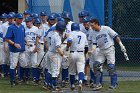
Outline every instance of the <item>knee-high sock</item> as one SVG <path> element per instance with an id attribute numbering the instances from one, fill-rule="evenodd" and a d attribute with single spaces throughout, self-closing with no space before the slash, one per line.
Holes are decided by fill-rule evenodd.
<path id="1" fill-rule="evenodd" d="M 62 67 L 62 82 L 64 80 L 65 81 L 68 76 L 68 67 L 67 69 L 63 69 Z"/>
<path id="2" fill-rule="evenodd" d="M 10 69 L 10 81 L 15 81 L 15 72 L 16 74 L 15 70 L 16 69 Z"/>
<path id="3" fill-rule="evenodd" d="M 70 82 L 72 86 L 75 82 L 75 75 L 70 75 Z"/>
<path id="4" fill-rule="evenodd" d="M 79 76 L 79 81 L 82 81 L 83 83 L 84 78 L 84 74 L 85 73 L 81 72 L 77 75 Z"/>

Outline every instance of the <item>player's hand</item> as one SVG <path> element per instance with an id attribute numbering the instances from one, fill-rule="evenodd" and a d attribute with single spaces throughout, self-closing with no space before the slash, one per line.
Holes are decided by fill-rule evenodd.
<path id="1" fill-rule="evenodd" d="M 19 49 L 21 49 L 21 48 L 20 44 L 16 44 L 15 42 L 14 46 Z"/>
<path id="2" fill-rule="evenodd" d="M 88 51 L 88 56 L 91 56 L 93 52 L 92 51 Z"/>
<path id="3" fill-rule="evenodd" d="M 8 51 L 6 45 L 4 43 L 3 47 L 4 45 L 3 49 L 5 53 Z"/>
<path id="4" fill-rule="evenodd" d="M 35 49 L 33 51 L 34 53 L 38 52 L 38 48 L 36 46 Z"/>
<path id="5" fill-rule="evenodd" d="M 30 48 L 30 44 L 27 42 L 26 41 L 26 45 L 28 49 Z"/>
<path id="6" fill-rule="evenodd" d="M 121 46 L 121 51 L 125 53 L 126 51 L 126 50 L 125 46 Z"/>

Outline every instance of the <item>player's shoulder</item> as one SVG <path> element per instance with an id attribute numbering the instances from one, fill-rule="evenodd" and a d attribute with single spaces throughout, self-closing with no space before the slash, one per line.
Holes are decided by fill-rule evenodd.
<path id="1" fill-rule="evenodd" d="M 101 29 L 105 30 L 109 30 L 112 29 L 108 26 L 105 26 L 103 25 L 102 24 Z"/>
<path id="2" fill-rule="evenodd" d="M 39 29 L 35 26 L 31 27 L 34 29 Z"/>

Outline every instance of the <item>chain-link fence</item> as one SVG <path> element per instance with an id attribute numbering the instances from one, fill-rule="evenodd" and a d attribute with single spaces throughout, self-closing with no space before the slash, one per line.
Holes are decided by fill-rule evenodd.
<path id="1" fill-rule="evenodd" d="M 140 75 L 140 56 L 139 58 L 140 52 L 139 44 L 140 46 L 140 30 L 139 32 L 140 26 L 140 7 L 139 9 L 140 4 L 140 0 L 112 0 L 113 2 L 113 17 L 112 19 L 113 23 L 113 27 L 112 27 L 121 37 L 122 41 L 124 44 L 127 50 L 128 55 L 130 60 L 128 61 L 126 61 L 124 57 L 122 51 L 121 53 L 120 48 L 116 43 L 116 63 L 117 69 L 119 73 L 119 76 L 134 76 L 139 77 Z M 32 0 L 32 11 L 39 13 L 41 11 L 46 11 L 49 13 L 54 12 L 58 12 L 58 13 L 63 11 L 63 5 L 65 0 Z M 105 12 L 105 25 L 108 25 L 108 0 L 104 0 Z M 86 2 L 86 0 L 81 0 L 83 3 L 77 2 L 79 4 L 76 8 L 76 11 L 81 8 L 84 7 L 84 3 Z M 71 9 L 74 10 L 73 8 L 76 3 L 74 3 L 75 0 L 71 0 Z M 75 13 L 74 16 L 77 16 L 77 12 L 72 12 Z M 94 5 L 96 4 L 91 4 Z M 78 2 L 79 0 L 77 0 Z"/>
<path id="2" fill-rule="evenodd" d="M 116 61 L 117 69 L 119 73 L 119 76 L 139 77 L 140 75 L 140 56 L 139 58 L 140 52 L 140 47 L 139 49 L 140 41 L 140 30 L 139 32 L 140 26 L 140 7 L 139 9 L 140 4 L 140 0 L 113 0 L 113 12 L 112 16 L 113 26 L 112 28 L 120 35 L 121 39 L 125 46 L 127 50 L 128 55 L 130 60 L 129 61 L 125 61 L 123 54 L 120 50 L 120 48 L 117 44 L 116 47 Z M 108 0 L 105 0 L 105 23 L 107 26 L 108 22 Z"/>

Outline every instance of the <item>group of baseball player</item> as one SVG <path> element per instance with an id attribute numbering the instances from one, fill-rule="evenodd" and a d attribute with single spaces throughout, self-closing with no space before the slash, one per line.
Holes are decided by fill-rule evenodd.
<path id="1" fill-rule="evenodd" d="M 117 42 L 120 46 L 122 52 L 126 53 L 125 47 L 122 43 L 117 33 L 112 29 L 110 27 L 101 25 L 98 19 L 90 16 L 89 12 L 85 10 L 81 10 L 78 15 L 79 23 L 73 22 L 72 17 L 70 13 L 65 11 L 62 14 L 58 13 L 52 13 L 48 16 L 46 12 L 40 12 L 40 15 L 31 12 L 26 9 L 23 14 L 19 13 L 10 12 L 9 14 L 4 13 L 1 15 L 0 30 L 0 69 L 1 77 L 5 77 L 10 76 L 11 87 L 17 85 L 16 74 L 18 77 L 18 83 L 23 82 L 27 84 L 31 76 L 32 80 L 33 78 L 34 85 L 39 85 L 42 71 L 44 75 L 44 84 L 43 88 L 47 90 L 57 91 L 61 91 L 60 87 L 66 87 L 69 81 L 70 83 L 70 88 L 73 92 L 75 89 L 75 85 L 79 86 L 78 87 L 78 92 L 81 93 L 83 85 L 90 86 L 94 91 L 102 89 L 103 85 L 103 65 L 106 59 L 107 61 L 107 65 L 110 78 L 110 85 L 109 89 L 115 89 L 117 86 L 117 74 L 115 70 L 115 51 L 114 42 Z M 61 80 L 61 84 L 59 86 L 58 81 Z"/>

